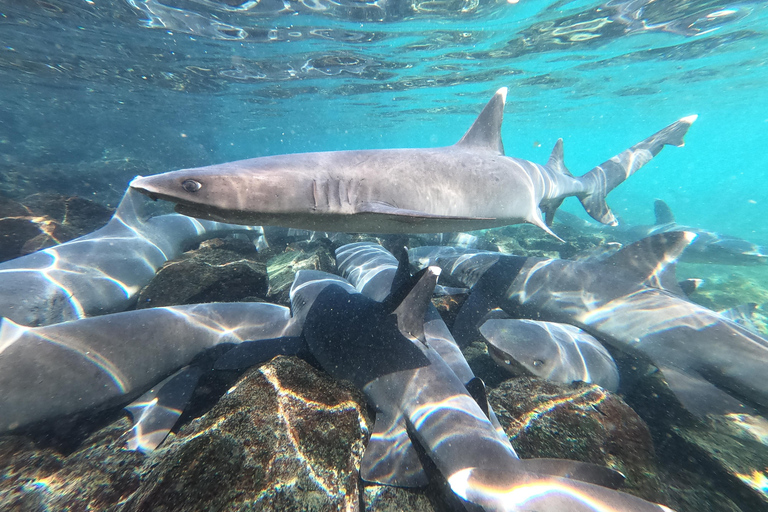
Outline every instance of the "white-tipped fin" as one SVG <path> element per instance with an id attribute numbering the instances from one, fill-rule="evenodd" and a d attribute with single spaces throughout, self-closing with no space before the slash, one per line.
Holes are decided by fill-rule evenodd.
<path id="1" fill-rule="evenodd" d="M 503 119 L 503 112 L 506 100 L 508 90 L 505 86 L 497 91 L 488 103 L 470 128 L 455 146 L 464 147 L 479 150 L 494 151 L 500 154 L 504 154 L 503 144 L 501 138 L 501 126 Z"/>

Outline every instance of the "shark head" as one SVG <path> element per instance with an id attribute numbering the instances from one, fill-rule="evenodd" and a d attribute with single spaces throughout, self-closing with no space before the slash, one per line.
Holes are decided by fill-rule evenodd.
<path id="1" fill-rule="evenodd" d="M 313 196 L 312 181 L 299 179 L 318 162 L 311 154 L 298 155 L 283 155 L 232 162 L 203 167 L 185 169 L 143 177 L 136 177 L 130 184 L 130 188 L 142 193 L 155 200 L 162 199 L 176 204 L 176 212 L 194 217 L 238 224 L 258 224 L 276 214 L 284 217 L 298 213 L 295 204 L 311 205 Z M 298 179 L 286 180 L 286 172 Z M 258 218 L 254 218 L 254 211 L 258 211 Z"/>

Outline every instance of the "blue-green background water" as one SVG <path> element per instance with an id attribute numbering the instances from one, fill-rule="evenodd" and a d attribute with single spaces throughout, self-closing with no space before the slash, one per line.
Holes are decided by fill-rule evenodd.
<path id="1" fill-rule="evenodd" d="M 0 166 L 33 188 L 66 188 L 82 193 L 82 183 L 91 184 L 86 193 L 112 205 L 137 169 L 144 174 L 276 153 L 361 148 L 446 145 L 456 142 L 497 87 L 510 87 L 503 134 L 507 154 L 544 163 L 557 137 L 565 138 L 566 165 L 578 175 L 682 116 L 700 114 L 683 148 L 669 148 L 608 198 L 618 215 L 634 223 L 650 223 L 654 198 L 666 199 L 681 222 L 767 243 L 768 139 L 768 6 L 758 1 L 568 1 L 520 0 L 517 4 L 490 0 L 372 1 L 112 0 L 0 1 Z M 65 172 L 69 183 L 45 178 L 52 168 Z M 15 185 L 5 183 L 2 192 L 13 193 Z M 565 207 L 576 212 L 579 204 L 567 201 Z"/>

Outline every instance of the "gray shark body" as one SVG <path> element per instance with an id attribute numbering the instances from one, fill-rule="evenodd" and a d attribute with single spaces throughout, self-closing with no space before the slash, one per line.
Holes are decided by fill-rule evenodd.
<path id="1" fill-rule="evenodd" d="M 534 512 L 550 512 L 555 509 L 570 512 L 594 512 L 598 510 L 633 511 L 659 511 L 668 509 L 616 491 L 576 480 L 534 472 L 504 444 L 483 411 L 438 353 L 423 342 L 423 318 L 439 272 L 429 268 L 405 293 L 395 292 L 382 303 L 331 283 L 317 294 L 305 317 L 304 336 L 311 352 L 327 372 L 338 378 L 350 380 L 361 389 L 377 411 L 377 417 L 404 417 L 409 436 L 422 447 L 437 469 L 446 479 L 453 493 L 469 506 L 488 511 L 524 510 Z"/>
<path id="2" fill-rule="evenodd" d="M 683 146 L 683 137 L 696 116 L 682 119 L 607 161 L 581 177 L 572 177 L 563 163 L 562 140 L 558 141 L 547 164 L 543 165 L 505 156 L 500 134 L 506 90 L 501 88 L 492 98 L 473 125 L 456 145 L 440 148 L 343 151 L 270 156 L 137 178 L 131 183 L 132 187 L 152 197 L 174 202 L 179 213 L 207 219 L 253 225 L 275 225 L 313 230 L 378 233 L 426 233 L 473 230 L 527 222 L 548 229 L 541 214 L 550 220 L 565 197 L 577 196 L 592 217 L 605 224 L 616 221 L 604 199 L 609 192 L 657 154 L 667 144 Z"/>
<path id="3" fill-rule="evenodd" d="M 276 305 L 259 303 L 215 303 L 197 305 L 156 308 L 118 313 L 34 328 L 21 326 L 5 319 L 0 322 L 0 432 L 56 416 L 74 413 L 102 405 L 129 401 L 193 359 L 198 354 L 219 344 L 276 338 L 290 335 L 293 329 L 288 308 Z"/>
<path id="4" fill-rule="evenodd" d="M 411 254 L 412 261 L 441 265 L 449 275 L 474 288 L 456 322 L 469 332 L 492 307 L 500 307 L 512 316 L 541 319 L 575 325 L 617 348 L 642 353 L 661 369 L 671 388 L 686 407 L 694 413 L 755 413 L 745 403 L 764 411 L 768 406 L 768 381 L 764 376 L 768 364 L 768 341 L 722 315 L 687 300 L 674 279 L 674 262 L 695 235 L 689 233 L 677 232 L 661 234 L 636 242 L 603 261 L 574 261 L 519 257 L 490 253 L 475 253 L 449 248 L 419 249 Z"/>
<path id="5" fill-rule="evenodd" d="M 732 265 L 764 265 L 768 263 L 768 247 L 751 242 L 747 240 L 701 228 L 688 226 L 677 223 L 669 206 L 662 199 L 654 202 L 655 223 L 650 225 L 636 225 L 621 223 L 615 227 L 608 227 L 604 229 L 565 212 L 558 212 L 556 220 L 574 229 L 587 231 L 598 230 L 622 243 L 632 243 L 652 235 L 680 231 L 695 233 L 697 237 L 684 251 L 680 259 L 687 262 Z"/>
<path id="6" fill-rule="evenodd" d="M 236 230 L 249 230 L 253 228 L 197 220 L 176 214 L 158 216 L 144 220 L 140 206 L 143 197 L 129 188 L 113 217 L 106 226 L 86 236 L 12 260 L 0 263 L 0 315 L 22 325 L 39 326 L 125 310 L 133 304 L 139 291 L 150 281 L 163 263 L 178 256 L 193 243 L 205 238 Z"/>

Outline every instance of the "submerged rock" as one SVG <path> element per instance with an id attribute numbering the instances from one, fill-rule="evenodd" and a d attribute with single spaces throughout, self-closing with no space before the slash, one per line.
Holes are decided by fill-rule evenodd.
<path id="1" fill-rule="evenodd" d="M 24 205 L 36 212 L 71 228 L 81 236 L 92 232 L 104 226 L 112 217 L 114 210 L 93 201 L 77 196 L 66 196 L 58 194 L 42 193 L 37 193 L 23 199 Z"/>
<path id="2" fill-rule="evenodd" d="M 560 385 L 534 378 L 522 377 L 506 381 L 490 393 L 489 399 L 512 443 L 521 458 L 543 457 L 572 459 L 611 467 L 626 475 L 625 491 L 655 502 L 668 502 L 660 491 L 660 483 L 657 475 L 655 454 L 651 435 L 642 419 L 617 396 L 594 384 L 576 383 L 569 385 Z"/>
<path id="3" fill-rule="evenodd" d="M 279 357 L 268 364 L 248 371 L 207 414 L 183 427 L 176 438 L 152 456 L 148 462 L 153 467 L 137 491 L 124 505 L 124 510 L 214 510 L 247 508 L 253 510 L 296 511 L 354 510 L 359 502 L 359 484 L 355 468 L 359 467 L 368 428 L 361 395 L 347 386 L 340 386 L 299 359 Z"/>
<path id="4" fill-rule="evenodd" d="M 252 244 L 239 243 L 217 239 L 202 243 L 199 249 L 185 253 L 178 259 L 166 262 L 153 279 L 138 295 L 137 309 L 174 305 L 213 302 L 233 302 L 245 300 L 262 300 L 267 294 L 267 278 L 266 265 L 256 260 L 257 254 Z"/>
<path id="5" fill-rule="evenodd" d="M 268 294 L 273 301 L 279 304 L 290 305 L 289 292 L 295 275 L 298 271 L 308 269 L 335 272 L 336 266 L 331 243 L 328 239 L 320 239 L 312 242 L 297 242 L 289 244 L 284 252 L 273 257 L 267 262 L 267 271 L 269 278 L 269 289 Z"/>
<path id="6" fill-rule="evenodd" d="M 368 421 L 362 395 L 347 385 L 338 384 L 300 359 L 279 357 L 264 366 L 249 370 L 209 412 L 184 426 L 155 452 L 148 456 L 125 450 L 122 435 L 129 427 L 129 422 L 123 417 L 91 436 L 75 451 L 69 455 L 58 453 L 53 448 L 40 448 L 21 436 L 0 437 L 0 510 L 119 510 L 134 511 L 247 509 L 273 511 L 359 510 L 361 490 L 357 472 L 368 432 Z"/>
<path id="7" fill-rule="evenodd" d="M 103 226 L 112 216 L 113 211 L 94 202 L 76 197 L 69 197 L 53 194 L 36 194 L 23 200 L 24 204 L 0 196 L 0 262 L 12 259 L 71 240 L 89 233 Z"/>
<path id="8" fill-rule="evenodd" d="M 630 386 L 626 386 L 626 401 L 647 421 L 657 446 L 664 478 L 677 501 L 677 510 L 768 510 L 768 422 L 763 418 L 746 415 L 708 416 L 705 420 L 693 415 L 687 411 L 667 385 L 661 372 L 650 371 L 635 377 Z M 620 367 L 627 368 L 630 356 L 614 354 Z"/>

